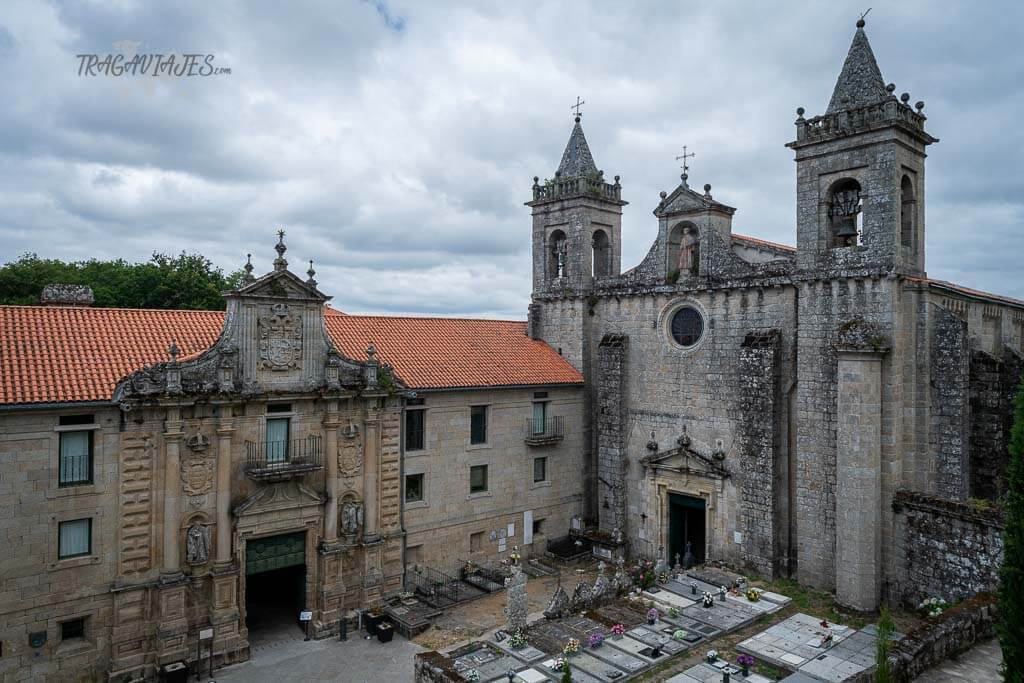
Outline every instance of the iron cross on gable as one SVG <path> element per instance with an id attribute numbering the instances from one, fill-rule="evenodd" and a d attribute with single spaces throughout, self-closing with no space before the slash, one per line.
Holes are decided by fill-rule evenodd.
<path id="1" fill-rule="evenodd" d="M 674 158 L 678 161 L 682 160 L 682 167 L 683 173 L 688 173 L 688 158 L 692 158 L 695 157 L 695 153 L 688 153 L 686 144 L 684 147 L 684 153 L 681 155 Z"/>
<path id="2" fill-rule="evenodd" d="M 577 100 L 575 105 L 571 106 L 571 109 L 574 110 L 574 115 L 577 120 L 581 117 L 580 107 L 586 102 L 582 100 L 578 95 Z"/>

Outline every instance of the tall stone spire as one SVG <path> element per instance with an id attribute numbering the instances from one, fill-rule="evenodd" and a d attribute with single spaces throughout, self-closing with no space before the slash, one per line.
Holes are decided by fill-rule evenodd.
<path id="1" fill-rule="evenodd" d="M 863 19 L 858 20 L 855 35 L 837 82 L 826 113 L 855 109 L 884 101 L 888 95 L 881 73 L 863 27 L 865 23 Z"/>
<path id="2" fill-rule="evenodd" d="M 582 129 L 579 116 L 576 116 L 573 129 L 558 168 L 558 173 L 562 178 L 566 178 L 595 175 L 598 171 Z"/>

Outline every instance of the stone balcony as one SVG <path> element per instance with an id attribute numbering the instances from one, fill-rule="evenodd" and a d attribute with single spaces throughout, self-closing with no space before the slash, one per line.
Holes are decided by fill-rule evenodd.
<path id="1" fill-rule="evenodd" d="M 536 447 L 552 445 L 561 442 L 564 438 L 564 420 L 562 416 L 555 416 L 543 420 L 527 419 L 524 424 L 524 440 L 527 445 Z"/>
<path id="2" fill-rule="evenodd" d="M 323 458 L 322 437 L 318 435 L 311 435 L 304 438 L 286 441 L 264 442 L 246 442 L 246 456 L 245 472 L 251 479 L 261 482 L 284 481 L 323 469 Z"/>
<path id="3" fill-rule="evenodd" d="M 604 182 L 603 175 L 599 174 L 595 177 L 574 177 L 566 178 L 559 176 L 541 185 L 536 177 L 533 187 L 533 200 L 527 204 L 579 197 L 592 197 L 618 203 L 624 203 L 621 199 L 621 187 L 617 175 L 614 184 Z"/>

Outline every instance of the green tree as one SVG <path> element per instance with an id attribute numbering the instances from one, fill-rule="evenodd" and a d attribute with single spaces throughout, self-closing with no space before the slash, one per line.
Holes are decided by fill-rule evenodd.
<path id="1" fill-rule="evenodd" d="M 218 310 L 226 307 L 221 292 L 237 287 L 243 274 L 240 270 L 226 275 L 203 255 L 182 253 L 177 257 L 155 252 L 147 263 L 130 263 L 122 259 L 106 261 L 94 260 L 71 262 L 41 258 L 35 254 L 27 254 L 0 267 L 0 304 L 28 305 L 37 304 L 42 290 L 49 283 L 85 284 L 92 289 L 97 307 L 105 307 Z"/>
<path id="2" fill-rule="evenodd" d="M 1024 653 L 1024 563 L 1024 380 L 1019 387 L 1014 403 L 1015 409 L 1014 422 L 1011 434 L 1003 540 L 1004 544 L 1004 556 L 1000 574 L 998 634 L 1003 655 L 1003 670 L 1004 680 L 1009 683 L 1024 683 L 1024 669 L 1020 666 Z"/>
<path id="3" fill-rule="evenodd" d="M 572 683 L 573 681 L 571 670 L 571 666 L 567 657 L 563 662 L 562 671 L 562 675 L 559 683 Z"/>
<path id="4" fill-rule="evenodd" d="M 887 606 L 883 606 L 877 626 L 876 641 L 876 666 L 875 679 L 876 683 L 890 683 L 893 681 L 889 656 L 891 652 L 892 638 L 895 627 L 891 614 Z"/>

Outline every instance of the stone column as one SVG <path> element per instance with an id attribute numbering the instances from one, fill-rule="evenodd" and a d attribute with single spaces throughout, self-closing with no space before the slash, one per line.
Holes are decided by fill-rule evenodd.
<path id="1" fill-rule="evenodd" d="M 338 533 L 338 430 L 340 422 L 337 410 L 337 401 L 331 401 L 323 420 L 325 450 L 327 498 L 324 519 L 324 542 L 329 544 L 337 541 Z"/>
<path id="2" fill-rule="evenodd" d="M 165 455 L 163 530 L 163 561 L 159 583 L 157 584 L 158 618 L 154 647 L 158 665 L 186 659 L 188 655 L 186 605 L 186 589 L 185 578 L 180 569 L 180 555 L 179 544 L 181 481 L 180 458 L 180 446 L 183 435 L 179 407 L 173 406 L 167 409 L 164 437 L 166 450 Z"/>
<path id="3" fill-rule="evenodd" d="M 839 603 L 864 611 L 873 611 L 879 606 L 881 578 L 881 498 L 882 354 L 861 350 L 840 350 L 838 354 L 836 477 L 836 594 Z"/>
<path id="4" fill-rule="evenodd" d="M 363 534 L 365 542 L 373 542 L 378 540 L 378 493 L 379 485 L 378 476 L 380 455 L 379 450 L 380 441 L 379 437 L 380 417 L 379 409 L 374 405 L 367 408 L 365 420 L 364 457 L 364 523 Z"/>
<path id="5" fill-rule="evenodd" d="M 173 575 L 180 573 L 180 557 L 179 540 L 181 489 L 180 446 L 183 434 L 179 407 L 170 407 L 167 411 L 164 436 L 166 449 L 164 487 L 163 554 L 162 574 Z"/>
<path id="6" fill-rule="evenodd" d="M 221 565 L 230 564 L 232 560 L 231 551 L 232 527 L 230 516 L 231 488 L 231 473 L 233 421 L 231 418 L 222 418 L 218 424 L 217 432 L 219 439 L 218 443 L 216 481 L 216 526 L 217 530 L 215 562 Z"/>

